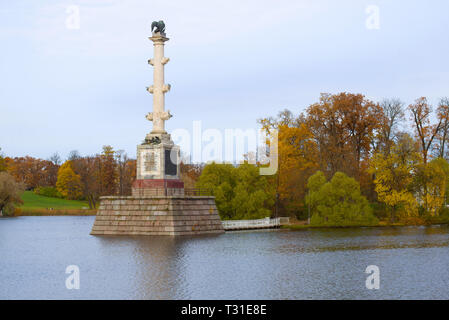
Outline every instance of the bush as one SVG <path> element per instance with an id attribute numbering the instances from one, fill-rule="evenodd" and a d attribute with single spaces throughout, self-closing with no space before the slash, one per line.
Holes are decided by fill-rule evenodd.
<path id="1" fill-rule="evenodd" d="M 437 216 L 430 216 L 430 215 L 426 217 L 426 222 L 430 224 L 449 224 L 449 208 L 445 206 L 443 206 L 439 211 L 439 215 Z"/>
<path id="2" fill-rule="evenodd" d="M 390 210 L 385 204 L 385 203 L 377 202 L 370 203 L 374 216 L 376 217 L 380 220 L 386 220 L 388 219 L 390 215 L 388 211 L 389 210 Z"/>
<path id="3" fill-rule="evenodd" d="M 410 216 L 412 217 L 405 217 L 401 219 L 401 223 L 402 223 L 406 225 L 411 225 L 415 226 L 420 225 L 425 225 L 429 223 L 429 221 L 420 217 L 416 217 Z"/>
<path id="4" fill-rule="evenodd" d="M 359 185 L 357 181 L 340 172 L 336 172 L 332 179 L 327 182 L 322 172 L 319 171 L 310 177 L 308 182 L 309 194 L 306 198 L 306 202 L 310 205 L 312 214 L 311 225 L 320 226 L 364 226 L 377 225 L 379 221 L 372 213 L 372 209 L 367 199 L 361 194 Z"/>
<path id="5" fill-rule="evenodd" d="M 57 198 L 63 198 L 62 194 L 54 187 L 38 187 L 34 189 L 34 193 L 43 196 Z"/>
<path id="6" fill-rule="evenodd" d="M 439 213 L 440 218 L 449 220 L 449 208 L 445 206 L 443 206 L 440 211 L 440 215 Z"/>
<path id="7" fill-rule="evenodd" d="M 285 207 L 288 214 L 288 215 L 285 216 L 293 217 L 293 216 L 298 220 L 307 220 L 308 218 L 308 208 L 305 204 L 297 205 L 292 208 L 287 204 Z"/>
<path id="8" fill-rule="evenodd" d="M 16 182 L 12 176 L 5 172 L 0 172 L 0 210 L 4 216 L 14 215 L 15 211 L 14 210 L 16 206 L 23 203 L 21 199 L 21 195 L 24 190 L 24 184 Z"/>
<path id="9" fill-rule="evenodd" d="M 259 168 L 253 165 L 245 163 L 235 167 L 230 164 L 221 164 L 211 163 L 205 166 L 196 186 L 199 188 L 213 190 L 217 206 L 221 219 L 258 219 L 270 216 L 274 203 L 274 194 L 272 185 L 268 181 L 267 177 L 259 174 Z"/>

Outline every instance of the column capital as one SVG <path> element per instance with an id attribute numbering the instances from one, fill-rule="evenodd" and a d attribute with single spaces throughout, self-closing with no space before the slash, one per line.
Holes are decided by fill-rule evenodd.
<path id="1" fill-rule="evenodd" d="M 165 42 L 169 40 L 170 39 L 166 37 L 165 33 L 161 33 L 157 32 L 159 33 L 153 33 L 151 38 L 150 36 L 149 39 L 154 42 L 155 46 L 157 44 L 162 44 L 163 46 L 164 42 Z"/>

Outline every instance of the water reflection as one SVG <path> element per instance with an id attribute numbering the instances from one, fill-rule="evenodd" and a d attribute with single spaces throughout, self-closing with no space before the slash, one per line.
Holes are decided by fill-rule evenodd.
<path id="1" fill-rule="evenodd" d="M 23 217 L 16 219 L 0 219 L 0 298 L 41 299 L 272 299 L 364 299 L 405 298 L 409 299 L 430 298 L 449 298 L 449 226 L 390 228 L 317 229 L 294 231 L 283 230 L 252 232 L 235 232 L 217 236 L 184 237 L 176 238 L 166 237 L 90 236 L 89 232 L 93 222 L 93 217 Z M 382 271 L 381 290 L 370 291 L 365 288 L 365 267 L 371 264 L 378 265 Z M 81 290 L 67 290 L 65 286 L 65 267 L 71 264 L 79 265 L 81 274 Z"/>
<path id="2" fill-rule="evenodd" d="M 401 227 L 361 228 L 314 229 L 294 231 L 284 233 L 281 237 L 285 239 L 285 243 L 280 248 L 286 252 L 318 252 L 348 250 L 365 250 L 386 249 L 448 247 L 449 245 L 448 230 L 448 226 L 441 225 L 425 227 L 419 226 Z M 293 241 L 296 245 L 292 246 Z"/>

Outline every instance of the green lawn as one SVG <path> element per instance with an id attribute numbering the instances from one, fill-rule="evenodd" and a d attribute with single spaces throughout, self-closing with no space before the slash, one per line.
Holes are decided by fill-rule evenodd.
<path id="1" fill-rule="evenodd" d="M 70 209 L 68 210 L 88 208 L 88 204 L 84 201 L 68 200 L 56 198 L 42 196 L 36 194 L 31 191 L 25 191 L 22 196 L 22 199 L 24 203 L 20 208 L 23 209 L 51 209 L 49 208 L 58 209 Z"/>

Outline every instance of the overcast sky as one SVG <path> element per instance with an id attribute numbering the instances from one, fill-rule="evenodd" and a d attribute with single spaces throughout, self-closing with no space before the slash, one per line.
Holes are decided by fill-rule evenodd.
<path id="1" fill-rule="evenodd" d="M 258 118 L 277 114 L 284 107 L 298 113 L 318 100 L 321 92 L 337 93 L 343 91 L 363 94 L 376 101 L 389 97 L 398 97 L 408 104 L 420 96 L 427 96 L 434 105 L 442 96 L 449 96 L 449 1 L 411 1 L 337 1 L 333 0 L 287 1 L 239 1 L 99 0 L 52 1 L 48 0 L 0 0 L 0 146 L 4 154 L 11 156 L 32 156 L 46 158 L 57 151 L 64 159 L 70 150 L 76 149 L 83 155 L 98 153 L 106 143 L 135 157 L 136 146 L 152 128 L 145 116 L 152 108 L 152 97 L 144 88 L 152 84 L 152 70 L 146 61 L 153 56 L 149 25 L 154 20 L 165 20 L 168 40 L 164 54 L 171 59 L 166 66 L 166 82 L 173 86 L 166 96 L 166 106 L 174 116 L 166 125 L 168 132 L 181 127 L 191 131 L 193 121 L 202 120 L 202 128 L 256 128 Z M 72 16 L 79 8 L 79 26 Z"/>

